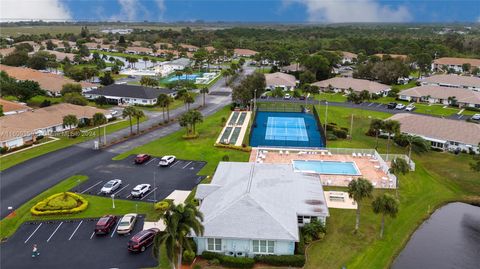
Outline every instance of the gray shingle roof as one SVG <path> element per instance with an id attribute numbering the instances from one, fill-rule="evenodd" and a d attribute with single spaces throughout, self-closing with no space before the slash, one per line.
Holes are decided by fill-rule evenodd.
<path id="1" fill-rule="evenodd" d="M 326 205 L 322 186 L 318 177 L 295 172 L 291 164 L 263 164 L 232 162 L 220 162 L 212 181 L 213 187 L 209 188 L 202 184 L 197 188 L 201 191 L 196 194 L 196 198 L 204 198 L 199 209 L 204 215 L 204 237 L 284 240 L 299 241 L 297 215 L 314 216 L 329 216 L 328 209 Z M 319 205 L 308 202 L 312 200 L 319 201 Z"/>
<path id="2" fill-rule="evenodd" d="M 158 97 L 162 93 L 166 94 L 170 94 L 175 92 L 174 90 L 166 89 L 159 89 L 141 86 L 132 85 L 124 84 L 113 84 L 107 86 L 89 91 L 88 94 L 102 95 L 105 96 L 125 97 L 129 98 L 150 99 L 154 99 Z"/>

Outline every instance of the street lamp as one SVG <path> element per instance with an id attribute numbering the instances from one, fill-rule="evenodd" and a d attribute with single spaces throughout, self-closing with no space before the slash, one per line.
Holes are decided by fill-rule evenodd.
<path id="1" fill-rule="evenodd" d="M 327 131 L 327 127 L 328 111 L 328 101 L 326 101 L 325 104 L 326 104 L 325 113 L 325 125 L 324 123 L 325 129 L 324 128 L 325 135 Z"/>
<path id="2" fill-rule="evenodd" d="M 257 89 L 255 89 L 254 92 L 254 104 L 253 111 L 255 111 L 256 107 L 256 99 Z"/>
<path id="3" fill-rule="evenodd" d="M 112 208 L 115 209 L 115 202 L 114 197 L 115 199 L 115 194 L 113 194 L 111 195 L 112 201 Z"/>
<path id="4" fill-rule="evenodd" d="M 155 204 L 156 200 L 156 166 L 153 166 L 154 171 L 153 184 L 154 202 Z"/>

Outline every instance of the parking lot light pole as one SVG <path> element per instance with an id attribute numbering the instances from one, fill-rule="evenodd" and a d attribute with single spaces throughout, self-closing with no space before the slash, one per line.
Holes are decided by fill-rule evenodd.
<path id="1" fill-rule="evenodd" d="M 154 203 L 156 203 L 156 166 L 153 166 L 154 171 L 153 184 L 154 199 Z"/>
<path id="2" fill-rule="evenodd" d="M 115 209 L 115 202 L 114 197 L 115 199 L 115 194 L 113 194 L 111 195 L 112 201 L 112 209 Z"/>
<path id="3" fill-rule="evenodd" d="M 325 127 L 325 135 L 327 131 L 327 125 L 328 109 L 328 101 L 326 101 L 325 104 L 326 105 L 325 112 L 325 125 L 324 123 Z"/>

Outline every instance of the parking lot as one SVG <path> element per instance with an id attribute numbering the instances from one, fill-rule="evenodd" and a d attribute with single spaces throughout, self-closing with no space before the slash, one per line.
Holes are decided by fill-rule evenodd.
<path id="1" fill-rule="evenodd" d="M 204 177 L 196 174 L 205 166 L 206 162 L 183 160 L 177 160 L 168 167 L 158 167 L 160 157 L 153 157 L 148 161 L 143 164 L 134 164 L 135 155 L 132 155 L 120 161 L 111 161 L 111 163 L 99 165 L 93 169 L 79 173 L 88 176 L 90 179 L 71 190 L 82 194 L 86 194 L 104 196 L 100 191 L 104 184 L 110 180 L 115 179 L 122 179 L 122 185 L 116 190 L 113 193 L 116 199 L 137 199 L 142 201 L 151 202 L 159 201 L 165 198 L 175 190 L 192 190 Z M 139 184 L 149 184 L 152 186 L 151 190 L 142 197 L 138 198 L 133 198 L 131 194 L 132 189 Z"/>
<path id="2" fill-rule="evenodd" d="M 24 223 L 8 241 L 0 245 L 1 268 L 53 268 L 80 268 L 140 268 L 155 267 L 157 262 L 152 253 L 152 246 L 142 253 L 132 253 L 127 250 L 127 243 L 132 236 L 143 228 L 143 216 L 139 216 L 133 232 L 129 235 L 117 235 L 115 231 L 108 235 L 96 236 L 93 231 L 98 219 L 84 219 L 63 221 L 29 222 Z M 31 258 L 33 244 L 37 244 L 40 255 L 35 258 Z"/>

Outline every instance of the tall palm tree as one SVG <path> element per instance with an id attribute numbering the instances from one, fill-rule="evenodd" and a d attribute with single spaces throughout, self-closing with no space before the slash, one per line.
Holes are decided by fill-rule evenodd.
<path id="1" fill-rule="evenodd" d="M 71 130 L 72 126 L 77 126 L 79 121 L 78 122 L 78 117 L 77 119 L 76 115 L 67 115 L 63 117 L 63 125 L 69 129 L 69 137 L 71 137 Z"/>
<path id="2" fill-rule="evenodd" d="M 375 149 L 379 148 L 378 147 L 378 138 L 381 131 L 382 130 L 384 129 L 384 121 L 380 119 L 373 119 L 370 124 L 370 130 L 374 131 L 375 132 L 375 136 L 376 140 L 375 139 L 376 144 L 375 145 Z"/>
<path id="3" fill-rule="evenodd" d="M 193 96 L 190 92 L 187 92 L 182 98 L 185 104 L 187 111 L 191 110 L 190 109 L 190 104 L 193 104 L 195 102 L 195 98 Z"/>
<path id="4" fill-rule="evenodd" d="M 165 122 L 165 113 L 166 103 L 169 96 L 167 94 L 161 93 L 157 98 L 157 105 L 161 106 L 162 108 L 163 119 Z"/>
<path id="5" fill-rule="evenodd" d="M 413 151 L 418 154 L 423 153 L 429 151 L 430 147 L 430 146 L 429 142 L 422 138 L 422 137 L 414 135 L 406 135 L 406 140 L 408 143 L 407 147 L 408 149 L 408 156 L 410 161 L 411 159 L 411 155 L 412 151 Z"/>
<path id="6" fill-rule="evenodd" d="M 166 253 L 174 269 L 181 269 L 183 251 L 186 250 L 192 251 L 192 247 L 191 242 L 188 237 L 191 232 L 198 236 L 203 236 L 204 228 L 202 224 L 203 218 L 203 214 L 191 203 L 186 204 L 172 205 L 166 212 L 163 217 L 164 223 L 166 227 L 164 233 L 159 234 L 155 239 L 155 248 L 157 251 L 157 255 L 159 256 L 160 247 L 163 243 L 166 248 Z"/>
<path id="7" fill-rule="evenodd" d="M 147 68 L 147 61 L 150 59 L 146 56 L 143 56 L 142 60 L 144 61 L 145 69 Z"/>
<path id="8" fill-rule="evenodd" d="M 205 106 L 205 97 L 207 93 L 208 95 L 209 91 L 208 87 L 204 87 L 200 89 L 200 92 L 203 96 L 203 106 Z"/>
<path id="9" fill-rule="evenodd" d="M 195 135 L 196 131 L 196 124 L 199 123 L 203 122 L 203 116 L 199 111 L 195 110 L 194 110 L 190 112 L 191 114 L 190 118 L 190 122 L 192 127 L 193 134 Z"/>
<path id="10" fill-rule="evenodd" d="M 137 134 L 139 134 L 139 129 L 140 119 L 144 117 L 145 117 L 145 115 L 143 111 L 139 109 L 135 109 L 134 114 L 135 119 L 136 117 L 137 130 Z"/>
<path id="11" fill-rule="evenodd" d="M 167 114 L 167 121 L 171 121 L 170 120 L 169 112 L 170 106 L 174 101 L 173 97 L 169 96 L 168 97 L 165 101 L 165 103 L 164 103 L 166 108 Z"/>
<path id="12" fill-rule="evenodd" d="M 107 120 L 104 114 L 99 112 L 94 114 L 92 119 L 94 127 L 95 126 L 97 126 L 98 136 L 98 140 L 100 146 L 101 140 L 100 129 L 100 125 L 104 124 L 108 121 Z"/>
<path id="13" fill-rule="evenodd" d="M 375 198 L 372 203 L 373 212 L 376 214 L 382 214 L 381 225 L 380 238 L 383 238 L 385 220 L 385 216 L 389 216 L 393 218 L 397 216 L 399 205 L 399 201 L 390 194 L 386 193 L 384 193 L 384 194 Z"/>
<path id="14" fill-rule="evenodd" d="M 384 123 L 384 128 L 387 133 L 388 133 L 387 144 L 387 154 L 386 161 L 390 160 L 389 159 L 389 153 L 391 137 L 394 134 L 398 134 L 400 130 L 400 124 L 398 121 L 392 120 L 386 120 Z"/>
<path id="15" fill-rule="evenodd" d="M 359 179 L 353 180 L 349 183 L 348 188 L 349 197 L 353 199 L 357 204 L 356 217 L 355 232 L 357 232 L 359 228 L 360 218 L 360 203 L 364 198 L 368 198 L 372 196 L 373 189 L 373 185 L 367 179 L 361 178 L 357 178 Z"/>
<path id="16" fill-rule="evenodd" d="M 132 121 L 132 117 L 134 117 L 136 109 L 134 107 L 130 106 L 129 106 L 125 108 L 122 113 L 123 118 L 129 117 L 130 129 L 130 135 L 134 134 L 133 133 Z"/>

